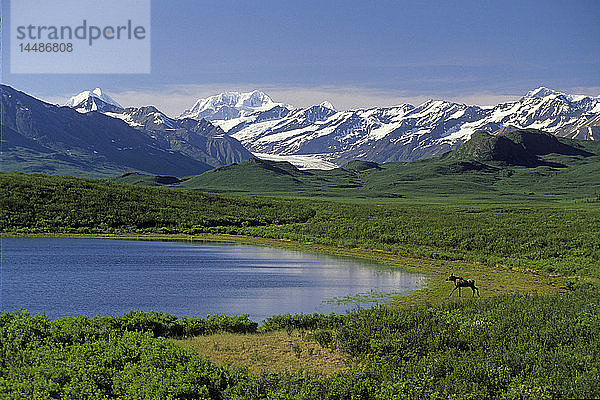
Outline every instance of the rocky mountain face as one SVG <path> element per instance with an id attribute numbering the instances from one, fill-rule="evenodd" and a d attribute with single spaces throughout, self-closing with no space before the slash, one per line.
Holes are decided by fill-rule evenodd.
<path id="1" fill-rule="evenodd" d="M 218 127 L 203 119 L 197 120 L 188 118 L 180 119 L 171 118 L 152 106 L 128 108 L 119 112 L 105 113 L 107 115 L 122 120 L 131 126 L 145 133 L 155 140 L 159 141 L 162 147 L 173 151 L 177 151 L 190 157 L 204 162 L 214 167 L 220 166 L 242 161 L 251 158 L 252 154 L 237 140 L 227 135 Z"/>

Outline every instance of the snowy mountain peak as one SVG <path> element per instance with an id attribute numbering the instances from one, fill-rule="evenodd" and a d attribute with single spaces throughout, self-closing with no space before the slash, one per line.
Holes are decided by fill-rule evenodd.
<path id="1" fill-rule="evenodd" d="M 542 98 L 554 95 L 554 96 L 558 96 L 560 95 L 567 96 L 563 93 L 542 86 L 528 92 L 524 97 L 525 98 Z"/>
<path id="2" fill-rule="evenodd" d="M 439 155 L 458 147 L 478 131 L 496 132 L 504 127 L 509 130 L 513 127 L 539 129 L 558 136 L 587 139 L 597 139 L 600 135 L 600 97 L 576 96 L 559 92 L 543 87 L 529 91 L 522 99 L 487 107 L 479 107 L 445 100 L 431 99 L 417 106 L 405 105 L 390 107 L 335 111 L 329 102 L 295 110 L 267 119 L 252 115 L 219 125 L 230 135 L 239 140 L 252 152 L 287 157 L 312 155 L 339 165 L 356 158 L 379 162 L 404 161 Z"/>
<path id="3" fill-rule="evenodd" d="M 596 102 L 600 101 L 600 96 L 594 97 L 584 95 L 580 95 L 568 94 L 550 89 L 542 86 L 536 89 L 529 91 L 522 99 L 555 99 L 559 97 L 569 102 Z"/>
<path id="4" fill-rule="evenodd" d="M 240 93 L 241 106 L 239 103 L 235 106 L 247 107 L 251 107 L 253 108 L 266 106 L 274 103 L 272 99 L 268 95 L 261 91 L 255 90 L 248 93 Z"/>
<path id="5" fill-rule="evenodd" d="M 178 118 L 206 119 L 210 120 L 217 119 L 225 120 L 247 115 L 257 111 L 265 111 L 277 105 L 268 95 L 263 92 L 255 89 L 254 91 L 242 93 L 233 91 L 222 93 L 205 98 L 198 99 L 191 108 L 184 111 Z"/>
<path id="6" fill-rule="evenodd" d="M 103 93 L 101 88 L 97 87 L 91 92 L 100 98 L 103 96 Z"/>
<path id="7" fill-rule="evenodd" d="M 324 101 L 320 103 L 319 106 L 335 111 L 337 111 L 337 110 L 330 101 Z"/>
<path id="8" fill-rule="evenodd" d="M 95 89 L 91 90 L 87 90 L 83 91 L 76 95 L 72 97 L 66 102 L 65 106 L 76 108 L 80 108 L 79 106 L 86 102 L 91 98 L 95 98 L 100 100 L 109 105 L 122 109 L 123 107 L 116 101 L 107 94 L 100 88 L 96 87 Z M 91 111 L 90 109 L 86 111 Z"/>

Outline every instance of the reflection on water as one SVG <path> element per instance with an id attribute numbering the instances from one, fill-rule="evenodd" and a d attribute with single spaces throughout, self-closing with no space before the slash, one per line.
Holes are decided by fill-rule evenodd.
<path id="1" fill-rule="evenodd" d="M 375 265 L 355 260 L 282 249 L 212 242 L 196 243 L 128 241 L 91 239 L 24 238 L 2 238 L 2 255 L 0 309 L 10 311 L 22 307 L 33 313 L 45 312 L 51 318 L 80 314 L 93 315 L 121 314 L 132 309 L 162 311 L 178 315 L 201 316 L 208 314 L 249 314 L 257 322 L 273 314 L 344 311 L 352 306 L 335 304 L 324 300 L 374 291 L 381 292 L 408 292 L 421 286 L 424 281 L 422 275 L 383 269 Z"/>

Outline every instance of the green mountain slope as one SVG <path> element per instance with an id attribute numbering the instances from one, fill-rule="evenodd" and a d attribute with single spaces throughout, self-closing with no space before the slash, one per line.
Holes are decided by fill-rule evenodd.
<path id="1" fill-rule="evenodd" d="M 507 130 L 496 135 L 477 133 L 460 148 L 440 157 L 412 162 L 379 164 L 363 161 L 352 161 L 339 168 L 331 170 L 299 170 L 289 163 L 252 159 L 241 163 L 219 168 L 169 184 L 170 187 L 216 192 L 293 195 L 292 196 L 400 197 L 415 198 L 460 196 L 475 199 L 536 197 L 543 198 L 573 198 L 596 197 L 600 192 L 600 143 L 560 138 L 535 130 Z M 154 177 L 148 176 L 141 180 L 140 184 L 157 185 Z M 117 177 L 119 181 L 135 183 L 125 177 Z"/>

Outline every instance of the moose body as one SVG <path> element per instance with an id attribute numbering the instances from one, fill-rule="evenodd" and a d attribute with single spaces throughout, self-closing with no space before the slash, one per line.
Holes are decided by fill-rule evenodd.
<path id="1" fill-rule="evenodd" d="M 450 294 L 449 297 L 453 294 L 456 289 L 458 289 L 459 297 L 461 296 L 461 287 L 471 287 L 473 294 L 474 298 L 476 291 L 479 298 L 480 297 L 478 288 L 475 285 L 475 280 L 471 279 L 464 279 L 461 277 L 457 277 L 452 274 L 445 281 L 454 281 L 455 287 Z"/>

